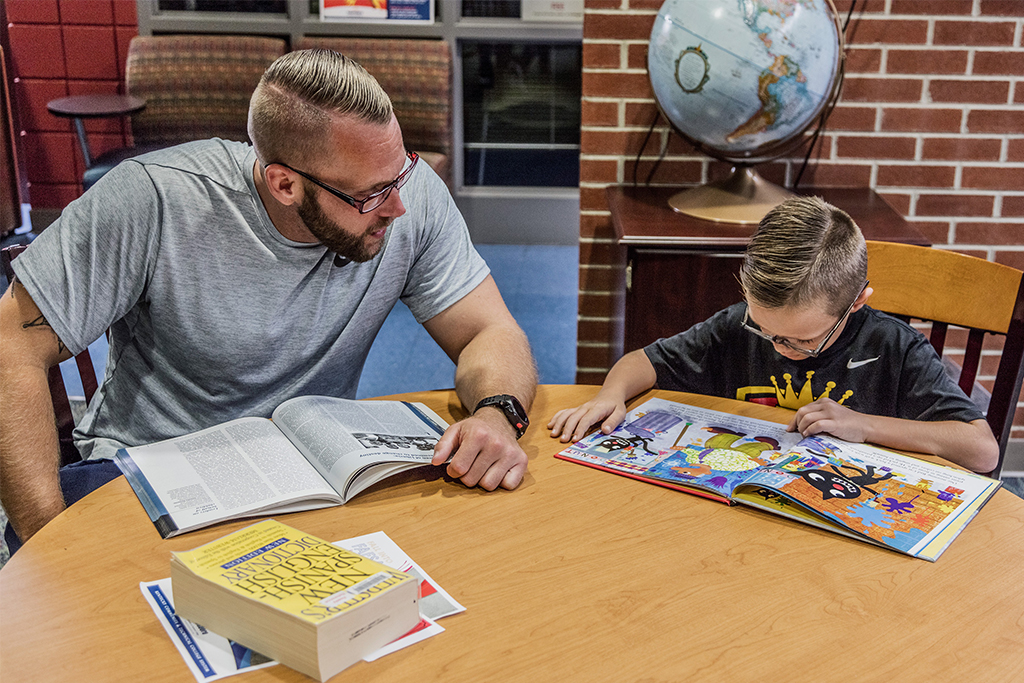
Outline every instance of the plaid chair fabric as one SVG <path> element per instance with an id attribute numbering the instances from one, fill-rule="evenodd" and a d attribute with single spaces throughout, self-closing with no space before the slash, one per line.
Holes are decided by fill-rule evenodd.
<path id="1" fill-rule="evenodd" d="M 126 67 L 127 93 L 146 99 L 147 107 L 132 117 L 132 133 L 137 147 L 168 146 L 188 141 L 214 137 L 242 141 L 248 141 L 246 127 L 250 97 L 265 69 L 286 51 L 283 39 L 246 36 L 197 35 L 170 35 L 166 36 L 137 36 L 131 40 Z"/>
<path id="2" fill-rule="evenodd" d="M 341 37 L 306 37 L 299 42 L 298 49 L 320 48 L 333 50 L 352 58 L 374 76 L 390 97 L 407 147 L 419 153 L 450 186 L 451 182 L 452 131 L 451 108 L 451 55 L 447 43 L 442 40 L 345 38 Z"/>

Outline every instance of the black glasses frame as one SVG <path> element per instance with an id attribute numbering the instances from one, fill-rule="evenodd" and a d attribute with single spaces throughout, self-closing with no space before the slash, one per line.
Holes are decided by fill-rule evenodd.
<path id="1" fill-rule="evenodd" d="M 749 324 L 749 305 L 746 306 L 744 317 L 741 324 L 747 331 L 774 344 L 778 344 L 798 353 L 812 358 L 819 356 L 825 346 L 835 333 L 844 320 L 848 317 L 857 301 L 870 283 L 866 279 L 860 291 L 843 314 L 815 349 L 809 349 L 798 346 L 790 342 L 788 338 L 778 335 L 769 335 L 762 330 Z"/>
<path id="2" fill-rule="evenodd" d="M 280 165 L 294 172 L 357 209 L 361 215 L 379 208 L 388 198 L 392 190 L 401 189 L 408 180 L 419 159 L 419 154 L 407 150 L 406 155 L 411 163 L 395 180 L 382 189 L 362 199 L 357 199 L 328 185 L 311 175 L 290 166 L 282 162 L 272 162 L 264 167 L 274 164 Z"/>

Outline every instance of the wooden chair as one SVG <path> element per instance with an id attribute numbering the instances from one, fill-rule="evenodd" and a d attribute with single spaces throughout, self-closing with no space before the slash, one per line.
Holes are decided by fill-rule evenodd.
<path id="1" fill-rule="evenodd" d="M 111 150 L 98 156 L 83 175 L 83 190 L 87 189 L 119 161 L 150 151 L 190 141 L 214 137 L 248 142 L 247 127 L 249 100 L 264 71 L 271 63 L 286 52 L 284 39 L 254 36 L 208 35 L 164 35 L 159 36 L 137 36 L 130 42 L 125 71 L 126 90 L 128 94 L 146 100 L 145 109 L 132 115 L 131 124 L 134 146 Z"/>
<path id="2" fill-rule="evenodd" d="M 52 366 L 48 373 L 48 382 L 58 435 L 62 466 L 82 459 L 73 443 L 72 433 L 75 426 L 74 418 L 69 398 L 59 366 Z M 88 348 L 75 356 L 76 365 L 82 382 L 86 404 L 90 401 L 98 387 L 97 377 Z M 28 247 L 26 245 L 15 245 L 0 249 L 0 266 L 9 281 L 13 281 L 14 272 L 10 262 Z"/>
<path id="3" fill-rule="evenodd" d="M 1002 342 L 1002 351 L 991 392 L 986 418 L 999 444 L 1000 451 L 998 465 L 988 476 L 999 477 L 1024 377 L 1024 291 L 1021 271 L 999 264 L 949 251 L 895 243 L 868 241 L 868 278 L 875 292 L 867 303 L 872 307 L 908 321 L 912 319 L 931 322 L 929 340 L 938 353 L 942 355 L 950 325 L 968 331 L 958 384 L 970 396 L 979 370 L 986 335 L 993 335 Z"/>
<path id="4" fill-rule="evenodd" d="M 407 148 L 417 152 L 451 188 L 452 184 L 452 151 L 453 147 L 452 108 L 452 66 L 449 46 L 444 40 L 416 39 L 379 39 L 332 37 L 308 37 L 301 39 L 297 49 L 323 48 L 333 50 L 354 59 L 375 78 L 391 99 Z"/>

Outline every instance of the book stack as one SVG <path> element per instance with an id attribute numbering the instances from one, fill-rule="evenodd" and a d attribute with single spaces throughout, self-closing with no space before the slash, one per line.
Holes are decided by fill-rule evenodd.
<path id="1" fill-rule="evenodd" d="M 414 628 L 420 620 L 418 582 L 412 575 L 397 571 L 273 520 L 262 521 L 190 551 L 172 553 L 171 574 L 176 614 L 213 632 L 274 659 L 322 682 Z"/>

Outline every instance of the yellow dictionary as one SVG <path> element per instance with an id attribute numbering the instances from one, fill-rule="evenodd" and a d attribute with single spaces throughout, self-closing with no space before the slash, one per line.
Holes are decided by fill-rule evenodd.
<path id="1" fill-rule="evenodd" d="M 177 615 L 323 681 L 412 629 L 419 621 L 417 580 L 412 576 L 385 566 L 276 521 L 265 520 L 190 551 L 172 553 L 171 574 Z"/>

